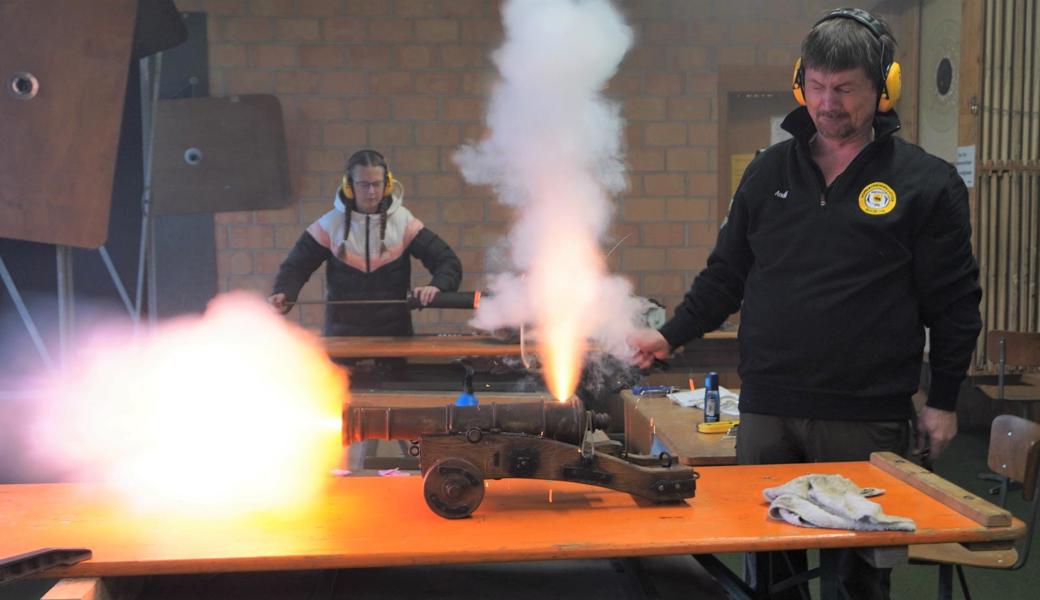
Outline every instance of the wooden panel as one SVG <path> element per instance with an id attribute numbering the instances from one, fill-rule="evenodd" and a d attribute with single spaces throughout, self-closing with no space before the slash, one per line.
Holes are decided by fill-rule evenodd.
<path id="1" fill-rule="evenodd" d="M 962 111 L 962 145 L 977 144 L 977 187 L 971 191 L 974 239 L 983 287 L 984 326 L 986 330 L 1040 331 L 1040 155 L 1040 76 L 1037 72 L 1040 56 L 1036 40 L 1040 24 L 1040 11 L 1035 3 L 1024 0 L 966 0 L 964 4 L 964 43 L 965 59 L 962 64 L 962 96 L 969 99 Z M 983 371 L 996 363 L 997 347 L 979 342 L 975 367 Z M 979 100 L 973 112 L 971 99 Z"/>
<path id="2" fill-rule="evenodd" d="M 943 479 L 937 475 L 891 452 L 877 452 L 870 455 L 872 464 L 948 506 L 955 508 L 960 513 L 968 516 L 984 526 L 997 527 L 1009 525 L 1013 519 L 1011 513 Z"/>
<path id="3" fill-rule="evenodd" d="M 1040 333 L 1028 333 L 997 330 L 987 333 L 987 343 L 992 361 L 998 361 L 1000 354 L 1000 342 L 1002 338 L 1005 342 L 1005 364 L 1010 367 L 1040 367 Z"/>
<path id="4" fill-rule="evenodd" d="M 0 556 L 13 555 L 32 548 L 78 545 L 92 548 L 93 559 L 49 572 L 47 576 L 100 576 L 336 568 L 609 557 L 808 548 L 899 546 L 910 544 L 1014 539 L 1024 534 L 1026 525 L 1016 519 L 1011 527 L 984 527 L 864 461 L 847 463 L 702 467 L 695 499 L 670 505 L 650 505 L 623 493 L 572 483 L 511 479 L 488 481 L 484 500 L 471 519 L 448 520 L 435 516 L 425 505 L 420 477 L 338 478 L 300 514 L 208 521 L 198 516 L 149 514 L 130 509 L 112 489 L 88 484 L 0 485 Z M 802 528 L 767 519 L 761 490 L 809 473 L 840 473 L 863 487 L 883 487 L 887 492 L 876 499 L 887 513 L 913 518 L 919 529 L 915 532 L 859 532 Z"/>
<path id="5" fill-rule="evenodd" d="M 270 95 L 241 95 L 228 98 L 192 98 L 160 101 L 157 110 L 152 184 L 153 207 L 156 214 L 165 215 L 282 208 L 291 202 L 282 111 L 278 98 Z"/>
<path id="6" fill-rule="evenodd" d="M 420 358 L 450 358 L 464 356 L 503 356 L 520 354 L 520 347 L 518 343 L 506 342 L 492 336 L 474 335 L 472 336 L 392 336 L 324 337 L 322 341 L 329 356 L 336 358 L 378 358 L 397 357 Z M 528 352 L 532 352 L 534 348 L 527 348 Z"/>
<path id="7" fill-rule="evenodd" d="M 948 543 L 946 544 L 918 545 L 909 547 L 909 557 L 911 561 L 918 561 L 942 564 L 953 564 L 989 568 L 1001 568 L 1006 569 L 1014 565 L 1018 557 L 1016 549 L 1012 548 L 988 550 L 975 550 L 968 548 L 961 544 Z"/>
<path id="8" fill-rule="evenodd" d="M 628 390 L 622 390 L 621 395 L 625 405 L 625 431 L 633 450 L 645 454 L 649 452 L 655 434 L 674 457 L 684 464 L 697 466 L 704 465 L 727 465 L 736 463 L 735 438 L 727 438 L 721 434 L 705 434 L 697 432 L 696 425 L 704 421 L 702 409 L 680 407 L 665 396 L 635 396 Z"/>
<path id="9" fill-rule="evenodd" d="M 1040 402 L 1040 387 L 1032 385 L 1009 385 L 1005 384 L 1003 391 L 1003 400 L 1007 402 Z M 980 385 L 976 388 L 989 398 L 995 400 L 1000 399 L 1000 386 L 996 385 Z"/>
<path id="10" fill-rule="evenodd" d="M 145 586 L 147 578 L 143 577 L 133 577 L 129 578 L 108 579 L 92 578 L 72 578 L 60 580 L 40 600 L 131 600 L 137 597 Z"/>
<path id="11" fill-rule="evenodd" d="M 5 90 L 0 95 L 0 128 L 5 138 L 0 148 L 0 237 L 96 249 L 106 241 L 117 151 L 130 58 L 137 2 L 133 0 L 99 0 L 92 2 L 68 2 L 64 0 L 36 0 L 32 2 L 0 2 L 0 72 Z M 31 73 L 38 82 L 38 93 L 32 99 L 21 99 L 11 90 L 16 73 Z"/>

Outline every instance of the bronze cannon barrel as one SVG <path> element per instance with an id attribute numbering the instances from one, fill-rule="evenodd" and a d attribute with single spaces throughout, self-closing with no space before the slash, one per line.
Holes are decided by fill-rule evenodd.
<path id="1" fill-rule="evenodd" d="M 472 406 L 459 406 L 448 404 L 442 407 L 391 407 L 345 406 L 342 416 L 342 440 L 344 445 L 369 440 L 418 440 L 422 434 L 447 433 L 466 433 L 472 431 L 527 434 L 579 445 L 586 429 L 606 429 L 609 425 L 609 415 L 585 410 L 580 399 L 573 398 L 568 401 L 543 400 L 539 402 L 511 403 L 491 403 Z"/>

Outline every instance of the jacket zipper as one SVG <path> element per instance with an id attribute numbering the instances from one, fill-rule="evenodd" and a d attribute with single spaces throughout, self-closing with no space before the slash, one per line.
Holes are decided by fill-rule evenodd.
<path id="1" fill-rule="evenodd" d="M 367 214 L 365 217 L 365 255 L 366 273 L 371 273 L 370 258 L 370 224 L 369 220 L 370 218 Z"/>
<path id="2" fill-rule="evenodd" d="M 827 203 L 827 192 L 829 188 L 826 184 L 823 174 L 819 167 L 815 162 L 810 162 L 816 175 L 818 183 L 821 189 L 819 204 L 820 207 L 826 207 Z"/>
<path id="3" fill-rule="evenodd" d="M 814 172 L 816 173 L 818 182 L 823 190 L 820 195 L 819 207 L 823 208 L 827 206 L 827 194 L 836 182 L 851 168 L 858 162 L 862 160 L 866 160 L 866 156 L 873 151 L 873 146 L 876 141 L 871 141 L 866 148 L 857 155 L 841 174 L 840 173 L 831 186 L 827 186 L 821 170 L 815 162 L 810 159 Z"/>

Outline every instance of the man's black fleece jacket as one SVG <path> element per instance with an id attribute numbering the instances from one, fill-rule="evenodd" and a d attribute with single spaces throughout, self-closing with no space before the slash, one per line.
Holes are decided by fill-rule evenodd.
<path id="1" fill-rule="evenodd" d="M 918 389 L 926 327 L 930 330 L 929 364 L 932 372 L 928 406 L 953 411 L 980 330 L 978 268 L 973 257 L 966 186 L 952 165 L 893 135 L 900 125 L 894 111 L 875 116 L 874 138 L 828 187 L 810 155 L 809 141 L 816 130 L 804 107 L 789 114 L 782 126 L 795 137 L 766 149 L 747 167 L 709 261 L 661 332 L 673 348 L 716 328 L 731 314 L 740 308 L 739 344 L 742 412 L 836 420 L 900 420 L 912 417 L 911 395 Z"/>

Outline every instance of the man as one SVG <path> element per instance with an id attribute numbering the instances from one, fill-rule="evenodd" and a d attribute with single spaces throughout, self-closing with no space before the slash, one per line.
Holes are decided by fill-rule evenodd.
<path id="1" fill-rule="evenodd" d="M 899 94 L 899 65 L 893 61 L 895 42 L 886 25 L 860 9 L 837 9 L 818 21 L 803 42 L 793 88 L 802 107 L 789 114 L 782 125 L 794 138 L 763 151 L 748 167 L 735 194 L 714 250 L 671 320 L 657 330 L 642 330 L 630 338 L 640 367 L 666 356 L 675 348 L 718 327 L 728 315 L 740 309 L 741 424 L 736 456 L 741 464 L 866 460 L 872 451 L 887 450 L 905 454 L 910 447 L 911 396 L 918 387 L 926 328 L 930 328 L 930 388 L 927 403 L 917 418 L 919 437 L 916 451 L 937 458 L 956 433 L 956 398 L 980 330 L 978 270 L 972 254 L 966 187 L 951 165 L 892 135 L 901 127 L 892 106 Z M 842 581 L 853 598 L 883 598 L 888 596 L 888 572 L 869 569 L 849 552 L 843 559 Z"/>
<path id="2" fill-rule="evenodd" d="M 341 187 L 337 190 L 332 209 L 308 227 L 280 267 L 269 303 L 286 313 L 305 282 L 322 263 L 326 263 L 326 295 L 329 300 L 405 300 L 411 284 L 411 257 L 417 257 L 433 276 L 429 285 L 416 287 L 411 293 L 426 307 L 439 291 L 457 291 L 462 275 L 462 264 L 450 247 L 403 206 L 404 186 L 394 178 L 383 156 L 374 150 L 360 150 L 348 159 Z M 326 309 L 325 336 L 397 336 L 414 334 L 410 311 L 404 303 L 355 305 L 329 304 Z"/>

